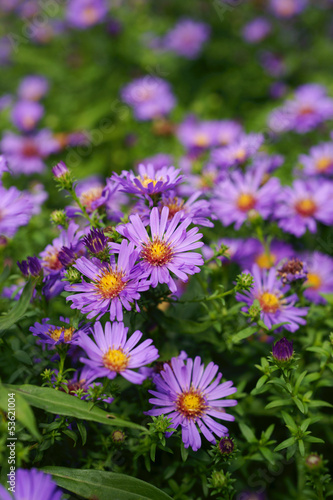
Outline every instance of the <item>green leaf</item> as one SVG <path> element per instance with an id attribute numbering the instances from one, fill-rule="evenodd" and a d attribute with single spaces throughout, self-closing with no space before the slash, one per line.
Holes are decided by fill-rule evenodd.
<path id="1" fill-rule="evenodd" d="M 78 429 L 81 437 L 82 443 L 83 447 L 84 446 L 87 440 L 87 431 L 85 425 L 80 421 L 78 421 L 77 424 Z"/>
<path id="2" fill-rule="evenodd" d="M 9 266 L 5 266 L 1 274 L 0 275 L 0 284 L 4 282 L 5 282 L 8 277 L 10 273 L 10 268 Z"/>
<path id="3" fill-rule="evenodd" d="M 281 413 L 285 423 L 290 429 L 291 430 L 297 430 L 297 425 L 291 416 L 287 413 L 283 411 Z"/>
<path id="4" fill-rule="evenodd" d="M 233 336 L 232 339 L 233 343 L 236 343 L 252 335 L 258 331 L 258 327 L 254 326 L 250 326 L 242 330 Z"/>
<path id="5" fill-rule="evenodd" d="M 333 405 L 325 401 L 319 400 L 312 400 L 309 402 L 309 406 L 314 407 L 319 407 L 323 406 L 328 407 L 333 407 Z"/>
<path id="6" fill-rule="evenodd" d="M 325 441 L 321 439 L 314 436 L 307 436 L 306 439 L 306 441 L 314 443 L 320 443 L 325 444 Z"/>
<path id="7" fill-rule="evenodd" d="M 189 451 L 188 449 L 184 447 L 184 444 L 182 440 L 181 445 L 181 457 L 183 462 L 187 462 L 186 461 L 188 457 Z"/>
<path id="8" fill-rule="evenodd" d="M 331 292 L 330 294 L 324 293 L 319 293 L 319 295 L 320 295 L 331 305 L 333 305 L 333 295 Z"/>
<path id="9" fill-rule="evenodd" d="M 291 401 L 289 400 L 283 399 L 279 399 L 281 400 L 276 400 L 271 402 L 266 405 L 265 409 L 270 409 L 275 408 L 281 406 L 286 406 L 290 405 Z"/>
<path id="10" fill-rule="evenodd" d="M 305 454 L 305 448 L 303 440 L 299 440 L 298 443 L 300 454 L 303 458 Z"/>
<path id="11" fill-rule="evenodd" d="M 303 403 L 299 398 L 295 397 L 294 396 L 293 400 L 297 407 L 298 407 L 299 411 L 301 411 L 303 414 L 307 411 L 306 410 Z"/>
<path id="12" fill-rule="evenodd" d="M 274 456 L 271 450 L 265 447 L 261 447 L 260 450 L 260 451 L 265 459 L 274 466 L 275 462 Z"/>
<path id="13" fill-rule="evenodd" d="M 257 440 L 254 433 L 253 432 L 246 424 L 242 423 L 240 423 L 239 426 L 243 435 L 248 442 L 251 443 L 257 442 Z"/>
<path id="14" fill-rule="evenodd" d="M 43 471 L 52 475 L 57 484 L 75 494 L 87 499 L 98 498 L 98 500 L 171 500 L 171 497 L 156 487 L 138 479 L 123 474 L 94 470 L 88 470 L 72 469 L 61 467 L 53 467 L 49 466 L 42 469 Z"/>
<path id="15" fill-rule="evenodd" d="M 36 282 L 31 279 L 29 279 L 24 288 L 21 296 L 16 305 L 4 316 L 0 317 L 0 336 L 13 325 L 19 321 L 25 314 L 28 307 L 33 294 Z"/>
<path id="16" fill-rule="evenodd" d="M 274 451 L 276 452 L 289 447 L 293 445 L 295 443 L 295 439 L 294 437 L 290 437 L 281 443 L 276 447 Z"/>
<path id="17" fill-rule="evenodd" d="M 297 395 L 300 386 L 303 380 L 307 373 L 307 370 L 306 370 L 302 372 L 297 379 L 296 383 L 295 384 L 295 392 Z"/>
<path id="18" fill-rule="evenodd" d="M 264 376 L 260 377 L 258 381 L 257 380 L 256 389 L 257 389 L 261 388 L 265 383 L 266 382 L 268 378 L 267 375 L 262 375 Z"/>
<path id="19" fill-rule="evenodd" d="M 0 408 L 7 413 L 8 409 L 8 393 L 13 392 L 15 393 L 14 397 L 15 401 L 15 414 L 17 421 L 21 423 L 31 434 L 35 439 L 40 440 L 41 436 L 38 431 L 35 420 L 34 414 L 26 400 L 15 391 L 9 390 L 2 385 L 0 387 Z"/>
<path id="20" fill-rule="evenodd" d="M 92 421 L 112 426 L 126 427 L 146 431 L 145 428 L 137 424 L 117 418 L 113 418 L 114 416 L 97 407 L 93 407 L 92 404 L 71 395 L 51 388 L 28 385 L 17 386 L 13 385 L 5 385 L 6 388 L 23 396 L 26 401 L 31 405 L 54 414 L 67 416 L 85 420 Z"/>

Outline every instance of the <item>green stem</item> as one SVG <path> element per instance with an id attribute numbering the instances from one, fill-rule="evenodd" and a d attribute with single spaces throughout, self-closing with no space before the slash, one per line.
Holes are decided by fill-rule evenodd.
<path id="1" fill-rule="evenodd" d="M 73 187 L 69 190 L 69 191 L 73 199 L 77 204 L 81 210 L 83 214 L 83 215 L 89 222 L 93 227 L 94 227 L 99 224 L 95 224 L 95 222 L 89 215 L 87 211 L 85 206 L 81 203 L 80 199 L 77 195 Z"/>

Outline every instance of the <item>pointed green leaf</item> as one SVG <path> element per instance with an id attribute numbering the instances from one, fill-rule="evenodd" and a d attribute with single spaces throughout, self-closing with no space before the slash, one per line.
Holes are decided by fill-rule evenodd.
<path id="1" fill-rule="evenodd" d="M 276 447 L 274 451 L 276 452 L 289 447 L 293 445 L 295 443 L 295 439 L 294 437 L 290 437 L 281 443 Z"/>
<path id="2" fill-rule="evenodd" d="M 253 432 L 246 424 L 242 423 L 240 423 L 239 426 L 243 435 L 248 442 L 251 443 L 257 442 L 257 440 L 254 433 Z"/>
<path id="3" fill-rule="evenodd" d="M 103 410 L 97 407 L 92 406 L 92 404 L 71 395 L 51 388 L 28 385 L 17 386 L 13 385 L 5 385 L 7 389 L 21 395 L 31 405 L 54 414 L 67 416 L 85 420 L 98 422 L 106 425 L 124 427 L 128 427 L 146 432 L 145 428 L 137 424 L 117 418 Z"/>
<path id="4" fill-rule="evenodd" d="M 96 470 L 84 470 L 50 466 L 42 469 L 45 473 L 51 474 L 58 485 L 67 490 L 86 499 L 111 500 L 172 500 L 167 494 L 154 486 L 141 480 L 126 475 Z"/>
<path id="5" fill-rule="evenodd" d="M 36 282 L 31 279 L 29 279 L 24 288 L 22 294 L 20 298 L 14 307 L 4 316 L 0 317 L 0 336 L 13 325 L 19 321 L 25 314 L 30 303 L 34 290 Z"/>

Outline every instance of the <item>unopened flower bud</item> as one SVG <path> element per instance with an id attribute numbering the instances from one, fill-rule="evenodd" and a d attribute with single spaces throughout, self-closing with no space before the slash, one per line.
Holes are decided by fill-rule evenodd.
<path id="1" fill-rule="evenodd" d="M 125 441 L 126 436 L 124 432 L 120 430 L 116 430 L 112 432 L 111 437 L 113 442 L 116 443 L 121 443 Z"/>
<path id="2" fill-rule="evenodd" d="M 220 453 L 225 456 L 228 455 L 232 454 L 232 453 L 234 449 L 234 443 L 232 438 L 227 437 L 223 437 L 218 444 L 218 448 Z"/>
<path id="3" fill-rule="evenodd" d="M 285 363 L 289 361 L 292 357 L 294 353 L 293 346 L 293 341 L 288 341 L 285 337 L 275 343 L 272 349 L 272 352 L 274 360 L 281 363 Z"/>

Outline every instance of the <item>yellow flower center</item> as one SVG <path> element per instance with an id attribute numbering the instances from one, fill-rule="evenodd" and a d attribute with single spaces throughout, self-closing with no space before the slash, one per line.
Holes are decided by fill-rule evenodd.
<path id="1" fill-rule="evenodd" d="M 234 155 L 234 158 L 239 161 L 244 161 L 246 158 L 247 154 L 245 149 L 241 148 L 242 149 L 237 150 Z"/>
<path id="2" fill-rule="evenodd" d="M 209 146 L 209 138 L 206 134 L 202 133 L 200 133 L 196 135 L 194 139 L 194 144 L 199 147 L 205 147 Z"/>
<path id="3" fill-rule="evenodd" d="M 307 217 L 312 216 L 313 216 L 317 209 L 316 203 L 311 199 L 309 198 L 305 198 L 301 200 L 300 200 L 295 204 L 295 208 L 299 215 Z"/>
<path id="4" fill-rule="evenodd" d="M 155 186 L 158 181 L 157 179 L 152 179 L 150 178 L 146 175 L 145 175 L 142 177 L 138 176 L 137 178 L 141 183 L 144 188 L 146 188 L 150 185 L 149 184 L 153 183 L 154 188 Z"/>
<path id="5" fill-rule="evenodd" d="M 110 268 L 104 272 L 97 282 L 95 282 L 95 287 L 98 293 L 102 298 L 107 299 L 112 299 L 119 295 L 119 294 L 126 286 L 127 282 L 122 279 L 124 275 L 122 272 L 114 271 Z"/>
<path id="6" fill-rule="evenodd" d="M 333 159 L 329 157 L 323 157 L 316 162 L 316 169 L 321 172 L 323 172 L 325 171 L 332 166 L 333 162 Z"/>
<path id="7" fill-rule="evenodd" d="M 61 335 L 64 334 L 64 342 L 69 342 L 72 338 L 75 328 L 73 327 L 66 328 L 64 327 L 58 327 L 60 328 L 49 329 L 48 334 L 53 340 L 57 341 L 59 340 Z"/>
<path id="8" fill-rule="evenodd" d="M 169 198 L 163 201 L 163 207 L 165 206 L 169 208 L 169 212 L 168 219 L 172 219 L 175 214 L 183 209 L 184 201 L 176 197 L 172 198 Z"/>
<path id="9" fill-rule="evenodd" d="M 241 193 L 238 198 L 237 201 L 237 205 L 240 210 L 244 212 L 246 212 L 254 208 L 256 204 L 256 200 L 252 194 L 245 193 Z"/>
<path id="10" fill-rule="evenodd" d="M 58 258 L 58 250 L 54 249 L 53 251 L 48 251 L 47 255 L 43 258 L 43 267 L 47 267 L 51 269 L 52 270 L 58 270 L 62 269 L 63 265 L 61 263 Z"/>
<path id="11" fill-rule="evenodd" d="M 82 17 L 85 22 L 91 24 L 95 23 L 98 19 L 98 14 L 97 9 L 91 6 L 86 8 L 85 8 L 82 13 Z"/>
<path id="12" fill-rule="evenodd" d="M 118 372 L 124 371 L 127 367 L 129 362 L 130 356 L 124 352 L 120 346 L 118 349 L 110 348 L 108 350 L 103 357 L 103 365 L 110 370 Z"/>
<path id="13" fill-rule="evenodd" d="M 306 280 L 305 285 L 309 285 L 312 288 L 316 290 L 320 287 L 322 283 L 322 279 L 321 278 L 318 274 L 314 273 L 308 273 L 307 278 L 307 282 Z"/>
<path id="14" fill-rule="evenodd" d="M 280 306 L 280 302 L 278 297 L 274 294 L 268 292 L 264 292 L 259 298 L 259 302 L 263 312 L 266 313 L 274 313 L 278 310 Z"/>
<path id="15" fill-rule="evenodd" d="M 265 253 L 263 253 L 256 257 L 255 261 L 260 268 L 263 269 L 269 269 L 275 264 L 276 260 L 276 256 L 274 254 L 270 254 L 268 255 Z"/>
<path id="16" fill-rule="evenodd" d="M 176 402 L 177 410 L 184 416 L 188 418 L 193 418 L 200 417 L 204 412 L 207 407 L 206 401 L 202 395 L 197 389 L 191 388 L 190 390 L 179 395 Z"/>
<path id="17" fill-rule="evenodd" d="M 173 252 L 170 246 L 165 242 L 155 238 L 154 242 L 149 242 L 143 249 L 141 253 L 142 258 L 154 266 L 163 266 L 169 262 L 170 262 L 173 256 Z"/>
<path id="18" fill-rule="evenodd" d="M 91 212 L 92 210 L 92 203 L 96 201 L 102 196 L 103 188 L 102 186 L 97 186 L 99 187 L 94 187 L 84 192 L 80 195 L 80 200 L 83 206 L 86 208 L 87 212 Z"/>

